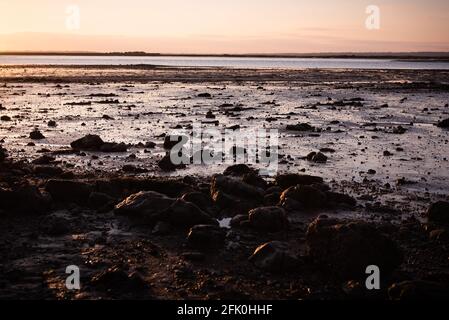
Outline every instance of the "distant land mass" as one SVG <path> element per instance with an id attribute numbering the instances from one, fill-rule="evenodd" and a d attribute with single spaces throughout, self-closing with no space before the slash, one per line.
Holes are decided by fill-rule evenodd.
<path id="1" fill-rule="evenodd" d="M 31 56 L 35 55 L 58 56 L 130 56 L 137 57 L 154 56 L 189 57 L 208 57 L 253 58 L 328 58 L 349 59 L 353 58 L 376 59 L 381 59 L 420 60 L 449 61 L 449 52 L 338 52 L 316 53 L 287 53 L 273 54 L 269 53 L 251 54 L 187 54 L 165 53 L 152 53 L 140 51 L 120 52 L 90 52 L 82 51 L 78 52 L 74 51 L 68 52 L 42 51 L 3 51 L 0 55 L 14 55 Z"/>

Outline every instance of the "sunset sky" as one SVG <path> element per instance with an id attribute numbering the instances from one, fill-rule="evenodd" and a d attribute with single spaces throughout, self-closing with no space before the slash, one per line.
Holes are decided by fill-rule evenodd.
<path id="1" fill-rule="evenodd" d="M 126 0 L 0 0 L 0 51 L 140 51 L 170 53 L 293 53 L 314 52 L 449 51 L 449 0 L 347 0 L 343 1 L 331 0 Z M 364 25 L 368 15 L 365 11 L 368 5 L 377 5 L 381 11 L 380 30 L 368 30 Z M 67 15 L 66 10 L 69 5 L 77 5 L 80 9 L 80 27 L 77 31 L 66 28 Z"/>

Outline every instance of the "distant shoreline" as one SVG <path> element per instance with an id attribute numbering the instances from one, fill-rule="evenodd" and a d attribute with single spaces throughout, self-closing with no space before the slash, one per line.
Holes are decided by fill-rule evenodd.
<path id="1" fill-rule="evenodd" d="M 12 51 L 8 52 L 0 52 L 0 56 L 12 55 L 19 56 L 99 56 L 122 57 L 194 57 L 229 58 L 280 58 L 287 59 L 291 58 L 330 59 L 387 59 L 413 61 L 449 61 L 449 52 L 427 52 L 405 53 L 324 53 L 290 54 L 182 54 L 160 53 L 134 52 L 43 52 L 37 52 Z"/>

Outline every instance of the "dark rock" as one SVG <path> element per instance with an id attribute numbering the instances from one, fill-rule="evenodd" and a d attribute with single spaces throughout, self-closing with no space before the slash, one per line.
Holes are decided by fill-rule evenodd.
<path id="1" fill-rule="evenodd" d="M 5 115 L 0 117 L 0 121 L 3 121 L 7 122 L 12 120 L 11 117 Z"/>
<path id="2" fill-rule="evenodd" d="M 254 209 L 249 212 L 249 219 L 251 227 L 257 230 L 263 231 L 274 232 L 285 230 L 288 228 L 288 219 L 285 210 L 279 207 L 262 207 L 260 208 Z"/>
<path id="3" fill-rule="evenodd" d="M 0 163 L 2 162 L 8 157 L 7 150 L 5 149 L 1 146 L 0 147 Z"/>
<path id="4" fill-rule="evenodd" d="M 211 225 L 196 225 L 191 228 L 187 238 L 188 243 L 190 247 L 200 249 L 204 248 L 205 249 L 220 248 L 224 246 L 226 236 L 226 232 L 221 228 L 217 226 Z"/>
<path id="5" fill-rule="evenodd" d="M 210 93 L 201 93 L 197 95 L 199 96 L 197 97 L 204 98 L 210 98 L 212 97 Z"/>
<path id="6" fill-rule="evenodd" d="M 238 165 L 233 165 L 226 168 L 223 174 L 226 176 L 230 176 L 241 177 L 247 174 L 253 173 L 255 171 L 252 169 L 244 164 L 236 164 Z"/>
<path id="7" fill-rule="evenodd" d="M 172 225 L 177 227 L 190 228 L 196 225 L 218 225 L 218 222 L 194 204 L 180 199 L 178 199 L 168 208 L 161 215 L 160 219 L 168 222 Z"/>
<path id="8" fill-rule="evenodd" d="M 245 221 L 249 223 L 249 219 L 248 215 L 243 215 L 243 214 L 241 215 L 237 215 L 231 219 L 230 224 L 231 226 L 236 228 L 241 227 L 241 223 Z"/>
<path id="9" fill-rule="evenodd" d="M 267 187 L 267 183 L 260 175 L 253 172 L 251 173 L 245 174 L 242 181 L 248 184 L 261 189 L 266 189 Z"/>
<path id="10" fill-rule="evenodd" d="M 283 174 L 285 175 L 280 175 L 275 178 L 276 184 L 284 190 L 293 186 L 302 185 L 309 185 L 323 183 L 323 178 L 315 176 L 308 175 L 290 174 Z"/>
<path id="11" fill-rule="evenodd" d="M 86 136 L 77 140 L 72 142 L 71 146 L 74 150 L 83 151 L 96 151 L 100 149 L 100 148 L 104 143 L 104 141 L 97 135 L 86 135 Z"/>
<path id="12" fill-rule="evenodd" d="M 424 281 L 407 281 L 403 282 L 394 284 L 389 288 L 388 293 L 390 300 L 413 301 L 417 300 L 421 301 L 425 301 L 446 300 L 449 296 L 449 291 L 447 286 L 444 286 L 436 282 Z"/>
<path id="13" fill-rule="evenodd" d="M 249 259 L 249 261 L 259 268 L 272 272 L 284 272 L 288 271 L 293 270 L 298 266 L 300 261 L 295 253 L 293 253 L 288 243 L 281 242 L 277 241 L 273 241 L 264 244 L 258 247 L 253 254 Z"/>
<path id="14" fill-rule="evenodd" d="M 212 111 L 208 111 L 206 115 L 206 119 L 214 119 L 216 118 Z"/>
<path id="15" fill-rule="evenodd" d="M 449 118 L 447 119 L 445 119 L 441 121 L 437 124 L 438 127 L 443 128 L 449 128 Z"/>
<path id="16" fill-rule="evenodd" d="M 345 205 L 350 207 L 354 207 L 357 203 L 357 201 L 352 197 L 348 195 L 340 193 L 327 191 L 326 194 L 328 201 L 332 207 L 332 205 Z"/>
<path id="17" fill-rule="evenodd" d="M 321 152 L 315 153 L 317 152 L 310 152 L 306 157 L 308 160 L 314 162 L 319 163 L 323 163 L 327 162 L 328 158 L 328 157 Z"/>
<path id="18" fill-rule="evenodd" d="M 183 141 L 183 139 L 185 139 L 189 137 L 178 135 L 166 135 L 164 139 L 164 143 L 163 145 L 164 149 L 169 150 L 173 149 L 173 147 L 174 147 Z"/>
<path id="19" fill-rule="evenodd" d="M 145 148 L 153 149 L 155 148 L 157 144 L 153 142 L 149 141 L 151 142 L 146 142 L 145 144 Z"/>
<path id="20" fill-rule="evenodd" d="M 132 195 L 127 198 L 122 202 L 115 206 L 115 213 L 121 215 L 137 218 L 144 218 L 150 221 L 158 219 L 161 212 L 162 212 L 169 208 L 175 201 L 175 199 L 167 197 L 167 196 L 156 192 L 150 191 L 145 192 L 140 192 Z"/>
<path id="21" fill-rule="evenodd" d="M 55 201 L 61 202 L 76 203 L 80 205 L 87 205 L 88 199 L 93 189 L 92 185 L 83 182 L 68 180 L 49 180 L 46 185 L 46 191 L 49 192 L 52 197 Z"/>
<path id="22" fill-rule="evenodd" d="M 55 161 L 55 158 L 51 156 L 47 155 L 42 155 L 42 156 L 32 161 L 33 164 L 40 165 L 47 165 Z"/>
<path id="23" fill-rule="evenodd" d="M 100 146 L 99 151 L 106 153 L 120 153 L 127 152 L 128 148 L 128 147 L 126 144 L 122 143 L 117 143 L 111 142 L 113 143 L 104 143 Z"/>
<path id="24" fill-rule="evenodd" d="M 445 242 L 449 241 L 449 231 L 446 229 L 435 229 L 437 230 L 432 230 L 429 235 L 429 239 L 433 241 L 438 241 Z"/>
<path id="25" fill-rule="evenodd" d="M 427 215 L 429 222 L 432 222 L 445 224 L 449 224 L 449 202 L 440 201 L 431 205 L 427 213 Z"/>
<path id="26" fill-rule="evenodd" d="M 57 125 L 56 121 L 50 120 L 47 125 L 50 127 L 56 127 Z"/>
<path id="27" fill-rule="evenodd" d="M 53 166 L 42 166 L 38 165 L 40 166 L 35 166 L 33 169 L 34 173 L 39 174 L 37 175 L 42 175 L 50 177 L 58 176 L 62 174 L 63 172 L 63 170 L 61 168 Z"/>
<path id="28" fill-rule="evenodd" d="M 395 242 L 376 229 L 373 225 L 363 222 L 345 222 L 334 219 L 318 218 L 309 225 L 306 236 L 306 242 L 311 258 L 327 267 L 341 277 L 347 279 L 358 279 L 366 277 L 365 271 L 368 266 L 375 265 L 379 267 L 383 275 L 387 276 L 393 272 L 402 262 L 402 255 Z"/>
<path id="29" fill-rule="evenodd" d="M 287 125 L 286 130 L 293 131 L 298 131 L 302 132 L 309 131 L 316 131 L 315 127 L 311 126 L 310 124 L 304 123 L 299 123 L 301 124 L 291 125 Z"/>
<path id="30" fill-rule="evenodd" d="M 31 138 L 29 139 L 36 140 L 40 140 L 45 139 L 45 136 L 38 130 L 36 129 L 32 131 L 29 136 Z"/>
<path id="31" fill-rule="evenodd" d="M 262 190 L 243 182 L 237 178 L 220 175 L 213 176 L 211 187 L 211 195 L 212 199 L 218 206 L 223 208 L 236 207 L 248 210 L 256 207 L 263 202 L 263 194 Z"/>
<path id="32" fill-rule="evenodd" d="M 309 209 L 318 209 L 326 207 L 328 199 L 327 198 L 326 193 L 312 186 L 302 185 L 297 185 L 299 186 L 289 188 L 282 193 L 280 200 L 281 205 L 285 206 L 289 199 L 293 200 L 301 204 L 304 208 Z"/>
<path id="33" fill-rule="evenodd" d="M 166 154 L 158 163 L 159 168 L 163 171 L 168 172 L 177 171 L 175 170 L 187 168 L 186 167 L 186 165 L 181 163 L 182 164 L 175 164 L 172 162 L 170 154 Z"/>
<path id="34" fill-rule="evenodd" d="M 54 215 L 52 215 L 44 218 L 41 222 L 41 228 L 43 232 L 47 235 L 52 236 L 62 236 L 68 234 L 71 230 L 71 221 L 66 218 Z"/>
<path id="35" fill-rule="evenodd" d="M 201 192 L 191 192 L 183 195 L 181 198 L 183 200 L 194 204 L 200 208 L 207 211 L 206 209 L 210 208 L 213 204 L 210 197 Z"/>

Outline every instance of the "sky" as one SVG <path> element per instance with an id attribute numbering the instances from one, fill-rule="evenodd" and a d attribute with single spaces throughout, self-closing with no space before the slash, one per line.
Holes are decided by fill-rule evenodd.
<path id="1" fill-rule="evenodd" d="M 449 51 L 449 0 L 247 0 L 44 0 L 0 0 L 0 51 L 140 51 L 164 53 L 209 53 L 220 54 L 341 52 L 398 52 L 421 51 Z M 379 29 L 368 29 L 365 23 L 370 14 L 365 11 L 370 4 L 379 7 Z M 70 10 L 72 5 L 79 9 L 79 19 L 76 19 L 77 11 Z"/>

